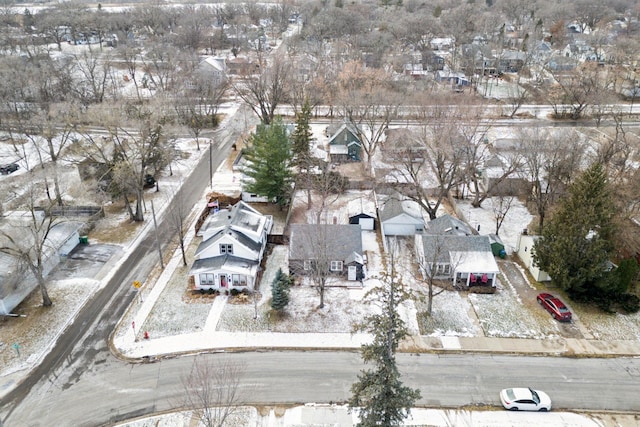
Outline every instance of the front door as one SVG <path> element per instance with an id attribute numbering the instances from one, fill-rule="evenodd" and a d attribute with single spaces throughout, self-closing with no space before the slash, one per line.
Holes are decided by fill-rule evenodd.
<path id="1" fill-rule="evenodd" d="M 221 274 L 220 277 L 220 287 L 222 288 L 226 288 L 228 285 L 228 278 L 226 274 Z"/>
<path id="2" fill-rule="evenodd" d="M 351 281 L 355 281 L 356 279 L 356 275 L 357 271 L 356 266 L 348 266 L 348 280 Z"/>

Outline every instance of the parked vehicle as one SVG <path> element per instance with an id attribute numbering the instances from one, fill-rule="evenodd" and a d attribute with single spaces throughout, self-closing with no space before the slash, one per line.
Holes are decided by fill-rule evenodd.
<path id="1" fill-rule="evenodd" d="M 542 293 L 537 296 L 538 303 L 542 305 L 556 320 L 561 321 L 565 321 L 570 322 L 572 319 L 572 313 L 559 298 L 547 293 Z"/>
<path id="2" fill-rule="evenodd" d="M 529 411 L 538 411 L 545 412 L 551 410 L 551 399 L 546 393 L 538 390 L 534 390 L 530 388 L 511 388 L 507 389 L 503 389 L 500 393 L 500 400 L 505 409 L 516 411 L 520 410 Z"/>
<path id="3" fill-rule="evenodd" d="M 19 166 L 15 163 L 10 163 L 12 164 L 8 164 L 0 166 L 0 173 L 4 175 L 7 175 L 12 173 L 18 170 Z"/>

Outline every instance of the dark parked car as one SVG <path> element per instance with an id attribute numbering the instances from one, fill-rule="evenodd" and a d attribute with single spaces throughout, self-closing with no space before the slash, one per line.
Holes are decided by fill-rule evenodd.
<path id="1" fill-rule="evenodd" d="M 0 173 L 6 175 L 14 172 L 18 170 L 19 166 L 15 163 L 10 163 L 12 164 L 8 164 L 0 166 Z"/>
<path id="2" fill-rule="evenodd" d="M 156 182 L 155 178 L 152 175 L 148 174 L 146 175 L 145 176 L 145 181 L 143 187 L 146 188 L 151 188 L 155 186 Z"/>
<path id="3" fill-rule="evenodd" d="M 540 304 L 549 311 L 554 318 L 559 321 L 565 321 L 570 322 L 572 319 L 572 314 L 570 311 L 561 300 L 550 294 L 546 293 L 542 293 L 537 296 L 537 300 L 539 304 Z"/>

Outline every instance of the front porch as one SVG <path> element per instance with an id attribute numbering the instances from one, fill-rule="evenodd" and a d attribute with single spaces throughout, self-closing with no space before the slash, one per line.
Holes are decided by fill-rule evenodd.
<path id="1" fill-rule="evenodd" d="M 474 286 L 482 286 L 495 287 L 496 283 L 496 272 L 488 272 L 484 273 L 480 272 L 457 272 L 454 278 L 454 286 L 458 287 L 463 286 L 469 287 Z"/>

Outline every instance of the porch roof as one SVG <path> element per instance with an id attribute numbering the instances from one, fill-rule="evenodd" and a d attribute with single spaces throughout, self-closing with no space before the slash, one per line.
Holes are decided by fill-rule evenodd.
<path id="1" fill-rule="evenodd" d="M 473 251 L 457 252 L 452 251 L 450 254 L 451 264 L 456 273 L 499 273 L 499 269 L 492 252 L 488 252 L 484 251 L 480 252 Z"/>

